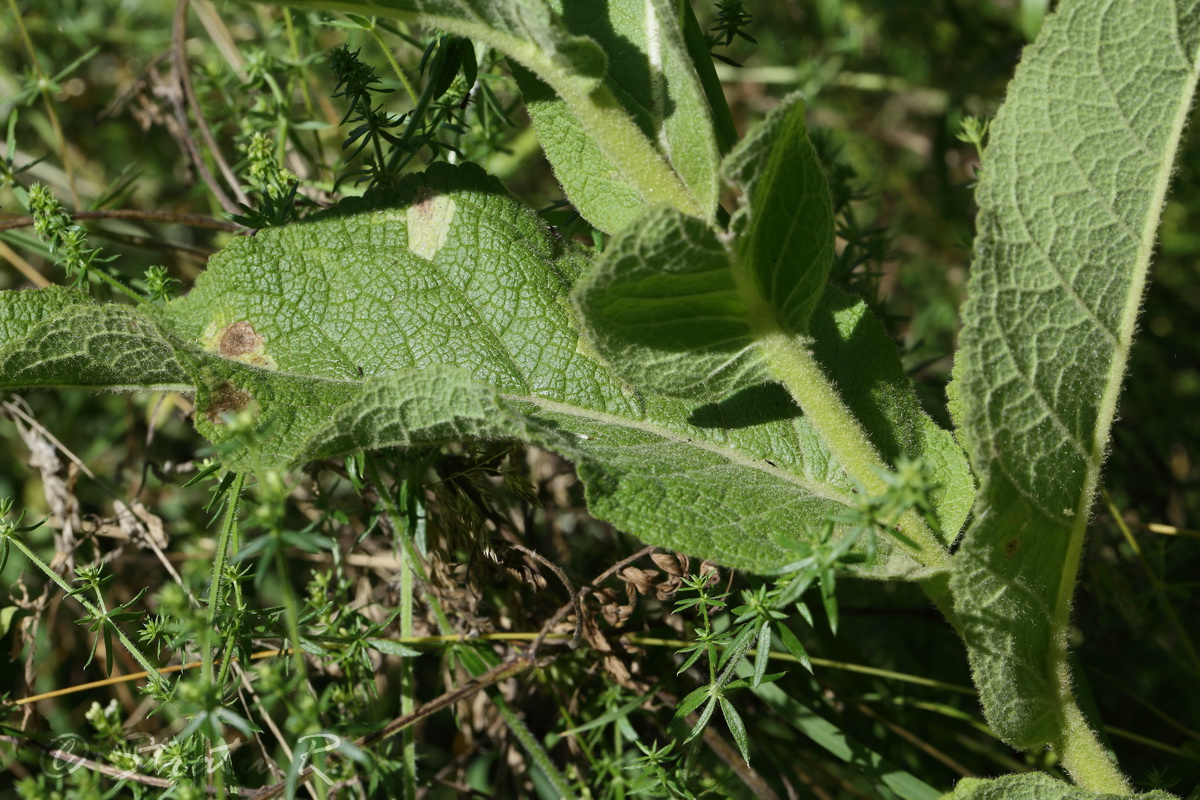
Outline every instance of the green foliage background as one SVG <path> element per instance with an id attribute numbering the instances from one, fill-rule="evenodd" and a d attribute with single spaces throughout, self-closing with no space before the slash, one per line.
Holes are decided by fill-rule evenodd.
<path id="1" fill-rule="evenodd" d="M 963 115 L 991 116 L 1036 21 L 1035 3 L 993 0 L 788 0 L 750 4 L 757 47 L 740 39 L 722 51 L 745 67 L 719 67 L 740 132 L 793 89 L 806 92 L 813 135 L 830 168 L 843 239 L 855 244 L 835 264 L 834 280 L 865 295 L 883 313 L 930 413 L 940 417 L 970 255 L 975 152 L 955 137 Z M 1115 738 L 1125 769 L 1142 788 L 1165 787 L 1185 796 L 1200 779 L 1199 659 L 1172 619 L 1195 618 L 1200 526 L 1200 328 L 1200 193 L 1200 135 L 1192 134 L 1181 160 L 1102 483 L 1134 535 L 1126 538 L 1107 507 L 1097 508 L 1075 611 L 1078 688 L 1109 726 L 1145 739 Z M 49 155 L 28 174 L 51 185 L 68 206 L 132 208 L 221 216 L 222 210 L 188 166 L 171 127 L 169 52 L 171 5 L 33 1 L 0 9 L 0 118 L 19 107 L 17 164 Z M 337 121 L 340 115 L 323 52 L 348 40 L 381 75 L 391 75 L 378 40 L 360 31 L 323 27 L 307 14 L 292 14 L 293 39 L 275 8 L 198 5 L 188 22 L 188 58 L 215 133 L 227 154 L 238 154 L 239 118 L 327 165 L 310 177 L 333 187 L 344 129 L 297 126 L 300 120 Z M 844 732 L 940 790 L 966 771 L 983 776 L 1044 764 L 1038 754 L 1016 756 L 972 725 L 980 716 L 970 696 L 819 667 L 814 680 L 795 670 L 778 686 Z M 201 442 L 179 413 L 163 413 L 154 397 L 32 391 L 24 396 L 38 419 L 112 487 L 147 484 L 142 501 L 164 519 L 182 557 L 179 570 L 191 581 L 207 576 L 203 542 L 213 534 L 201 505 L 207 496 L 147 475 L 143 464 L 188 461 Z M 812 655 L 970 686 L 959 641 L 912 585 L 839 582 L 842 624 L 836 639 L 821 618 L 801 636 Z M 583 583 L 638 544 L 585 517 L 578 487 L 554 489 L 544 473 L 531 489 L 547 510 L 534 512 L 506 487 L 493 505 L 528 519 L 526 546 L 547 554 Z M 876 796 L 892 790 L 846 766 L 771 712 L 768 700 L 735 694 L 756 747 L 754 765 L 780 793 L 784 781 L 828 797 Z M 175 225 L 108 222 L 88 226 L 122 274 L 136 278 L 147 265 L 164 264 L 187 286 L 228 234 Z M 470 133 L 458 141 L 532 207 L 544 208 L 562 197 L 525 126 L 524 111 L 513 111 L 518 127 Z M 44 692 L 100 677 L 78 657 L 91 643 L 62 611 L 38 631 L 34 689 Z M 530 778 L 501 766 L 515 745 L 483 720 L 470 729 L 479 741 L 460 778 L 483 791 L 528 791 Z M 0 421 L 0 491 L 38 517 L 47 512 L 40 478 L 11 420 Z M 520 630 L 532 630 L 560 600 L 514 580 L 488 584 L 479 617 Z M 592 718 L 628 699 L 581 654 L 562 657 L 542 680 L 546 686 L 576 683 L 596 699 L 579 710 Z M 554 708 L 531 680 L 514 699 L 531 731 L 544 738 L 564 729 Z M 49 92 L 57 123 L 32 85 L 27 49 L 9 11 L 19 12 L 44 72 L 52 75 L 95 50 Z M 43 708 L 53 731 L 81 730 L 88 702 L 130 696 L 101 690 Z M 63 281 L 27 228 L 0 231 L 0 242 L 52 281 Z M 422 735 L 428 765 L 451 762 L 457 722 L 444 713 Z M 690 632 L 690 625 L 666 622 L 663 605 L 643 599 L 630 628 L 671 639 Z M 80 477 L 74 488 L 84 515 L 111 515 L 111 498 L 99 482 Z M 729 768 L 717 764 L 703 778 L 718 794 L 753 795 Z M 648 674 L 673 675 L 672 650 L 647 646 L 642 665 Z M 323 499 L 326 513 L 352 517 L 358 510 L 345 487 Z M 0 663 L 0 686 L 21 684 L 26 667 L 21 652 Z M 453 453 L 442 457 L 467 472 L 494 454 Z M 122 603 L 141 589 L 135 573 L 122 575 L 114 593 Z M 438 686 L 437 667 L 432 658 L 416 662 L 425 686 Z M 0 268 L 0 289 L 27 286 L 18 270 Z M 15 591 L 25 564 L 12 560 L 0 583 Z M 11 195 L 0 195 L 0 222 L 20 207 Z M 1136 523 L 1160 523 L 1184 531 L 1175 535 L 1154 534 Z M 643 719 L 634 723 L 648 742 L 662 735 Z M 0 750 L 14 777 L 31 769 Z M 420 49 L 402 44 L 406 67 L 415 67 Z M 40 529 L 34 544 L 53 553 L 48 530 Z M 682 677 L 672 691 L 680 698 L 693 688 Z M 267 580 L 264 596 L 279 601 L 279 588 Z M 518 453 L 509 462 L 523 472 L 529 461 Z M 550 219 L 571 231 L 569 218 L 549 212 Z M 473 545 L 461 542 L 458 551 L 469 564 Z M 150 445 L 148 420 L 160 415 Z M 406 108 L 398 91 L 391 110 Z M 33 592 L 41 581 L 25 573 Z"/>

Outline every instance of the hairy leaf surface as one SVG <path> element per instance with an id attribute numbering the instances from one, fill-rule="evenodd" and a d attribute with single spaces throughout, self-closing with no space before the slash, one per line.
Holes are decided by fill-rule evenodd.
<path id="1" fill-rule="evenodd" d="M 144 348 L 159 348 L 197 390 L 196 426 L 215 442 L 236 446 L 243 433 L 229 425 L 230 413 L 252 418 L 259 438 L 252 448 L 238 447 L 227 458 L 236 469 L 278 466 L 374 447 L 434 444 L 459 438 L 520 439 L 556 450 L 577 463 L 592 512 L 649 541 L 759 572 L 776 571 L 796 557 L 777 544 L 852 502 L 852 486 L 786 393 L 773 384 L 753 384 L 716 404 L 637 394 L 614 375 L 581 340 L 567 292 L 583 265 L 582 257 L 476 167 L 441 165 L 410 178 L 392 194 L 348 202 L 319 218 L 237 239 L 213 259 L 189 295 L 158 311 L 96 305 L 71 305 L 39 324 L 56 328 L 63 340 L 108 317 L 139 321 Z M 865 318 L 859 304 L 843 297 L 818 314 L 833 348 L 858 346 Z M 76 365 L 92 386 L 159 384 L 125 361 L 102 358 Z M 917 566 L 903 554 L 886 555 L 876 574 L 912 574 Z M 860 402 L 886 416 L 887 391 L 878 395 L 868 379 Z M 14 342 L 31 364 L 43 359 L 31 337 Z M 12 360 L 0 379 L 6 387 L 26 368 Z"/>
<path id="2" fill-rule="evenodd" d="M 0 292 L 0 385 L 9 388 L 71 387 L 101 386 L 112 389 L 185 388 L 191 381 L 177 362 L 174 351 L 152 320 L 130 307 L 94 304 L 84 294 L 59 286 L 38 290 Z"/>
<path id="3" fill-rule="evenodd" d="M 975 520 L 957 557 L 953 585 L 988 723 L 1010 744 L 1026 748 L 1057 740 L 1064 732 L 1058 710 L 1070 692 L 1064 661 L 1066 629 L 1083 540 L 1126 364 L 1163 201 L 1200 67 L 1200 4 L 1194 0 L 1110 0 L 1100 3 L 1071 0 L 1046 21 L 1037 43 L 1027 49 L 992 131 L 978 191 L 979 229 L 956 371 L 956 416 L 983 489 Z"/>
<path id="4" fill-rule="evenodd" d="M 798 95 L 791 95 L 729 155 L 723 168 L 727 177 L 744 191 L 743 204 L 733 218 L 734 237 L 719 234 L 705 222 L 670 208 L 660 208 L 641 216 L 612 241 L 574 294 L 591 339 L 616 371 L 636 386 L 676 396 L 720 396 L 767 375 L 770 369 L 757 345 L 763 337 L 776 333 L 805 337 L 808 332 L 808 318 L 824 291 L 833 253 L 834 223 L 828 186 L 806 132 L 803 105 Z"/>
<path id="5" fill-rule="evenodd" d="M 1034 772 L 1007 776 L 989 780 L 971 778 L 963 779 L 957 784 L 953 793 L 946 797 L 955 800 L 1178 800 L 1175 796 L 1163 791 L 1154 791 L 1132 795 L 1093 792 L 1055 779 L 1043 773 Z"/>
<path id="6" fill-rule="evenodd" d="M 0 348 L 4 347 L 14 340 L 26 336 L 30 327 L 64 309 L 68 306 L 90 302 L 88 296 L 79 291 L 64 286 L 51 286 L 44 289 L 26 293 L 15 291 L 0 292 Z"/>
<path id="7" fill-rule="evenodd" d="M 560 0 L 554 5 L 571 33 L 593 39 L 608 55 L 606 85 L 619 105 L 684 182 L 701 216 L 711 218 L 717 209 L 719 156 L 708 99 L 687 49 L 675 0 L 611 0 L 601 5 L 587 0 Z M 651 206 L 669 201 L 640 190 L 641 183 L 627 174 L 629 167 L 621 152 L 605 152 L 595 138 L 595 129 L 581 120 L 567 102 L 537 76 L 519 68 L 514 72 L 544 150 L 567 196 L 585 218 L 600 229 L 614 234 Z"/>
<path id="8" fill-rule="evenodd" d="M 730 154 L 721 167 L 725 178 L 745 195 L 731 225 L 735 235 L 736 259 L 768 308 L 751 310 L 774 317 L 772 321 L 787 332 L 804 335 L 808 330 L 808 320 L 824 289 L 834 254 L 834 220 L 829 188 L 820 162 L 807 133 L 802 95 L 795 93 L 785 98 Z"/>
<path id="9" fill-rule="evenodd" d="M 921 410 L 889 337 L 863 305 L 825 284 L 833 254 L 834 224 L 829 191 L 804 126 L 802 102 L 793 94 L 726 159 L 725 174 L 744 189 L 743 205 L 732 221 L 737 238 L 718 233 L 703 221 L 664 207 L 645 214 L 612 241 L 573 292 L 589 341 L 616 372 L 634 387 L 671 396 L 718 401 L 744 388 L 776 379 L 764 339 L 783 332 L 812 356 L 869 436 L 884 463 L 894 463 L 899 456 L 924 457 L 936 472 L 945 530 L 955 537 L 973 500 L 974 488 L 964 454 L 949 433 L 941 430 Z"/>

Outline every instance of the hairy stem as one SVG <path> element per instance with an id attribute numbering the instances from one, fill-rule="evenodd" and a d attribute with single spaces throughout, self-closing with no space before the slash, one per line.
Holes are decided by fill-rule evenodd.
<path id="1" fill-rule="evenodd" d="M 1064 650 L 1062 664 L 1058 672 L 1060 680 L 1060 695 L 1059 706 L 1064 719 L 1062 737 L 1052 744 L 1052 749 L 1060 758 L 1063 767 L 1079 787 L 1093 791 L 1124 796 L 1132 794 L 1132 787 L 1080 710 L 1070 685 Z"/>
<path id="2" fill-rule="evenodd" d="M 863 426 L 844 404 L 835 387 L 826 376 L 802 337 L 777 330 L 761 334 L 759 342 L 774 373 L 816 427 L 823 441 L 849 476 L 858 481 L 869 494 L 878 495 L 887 492 L 887 486 L 876 470 L 886 470 L 887 466 L 869 439 Z M 919 562 L 928 567 L 948 568 L 950 559 L 949 553 L 917 513 L 911 510 L 902 515 L 898 531 L 916 547 L 907 549 Z"/>

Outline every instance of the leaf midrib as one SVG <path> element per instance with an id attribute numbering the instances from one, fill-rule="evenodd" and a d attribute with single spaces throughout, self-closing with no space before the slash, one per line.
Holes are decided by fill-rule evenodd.
<path id="1" fill-rule="evenodd" d="M 741 450 L 700 438 L 690 437 L 674 429 L 644 420 L 637 420 L 543 397 L 514 395 L 501 393 L 503 399 L 516 403 L 530 403 L 546 411 L 639 431 L 700 449 L 715 454 L 738 466 L 759 471 L 792 484 L 816 497 L 847 505 L 853 505 L 853 499 L 848 495 L 838 491 L 830 484 L 808 480 L 797 474 L 771 465 L 750 456 Z"/>

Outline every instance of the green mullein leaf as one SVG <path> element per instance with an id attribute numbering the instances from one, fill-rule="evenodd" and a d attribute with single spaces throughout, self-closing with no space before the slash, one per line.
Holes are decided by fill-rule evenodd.
<path id="1" fill-rule="evenodd" d="M 190 387 L 196 392 L 196 427 L 222 449 L 225 467 L 238 470 L 282 467 L 370 448 L 431 445 L 466 439 L 508 439 L 537 443 L 576 461 L 593 514 L 651 542 L 766 574 L 795 560 L 778 542 L 855 505 L 855 484 L 847 478 L 785 392 L 765 383 L 714 404 L 639 393 L 615 376 L 582 338 L 568 292 L 587 264 L 581 251 L 558 237 L 475 166 L 440 164 L 389 189 L 295 224 L 236 239 L 211 262 L 190 293 L 161 307 L 69 303 L 0 346 L 0 386 L 85 385 L 92 388 Z M 895 359 L 894 347 L 860 302 L 829 292 L 812 319 L 831 355 L 852 342 Z M 835 356 L 829 360 L 840 382 L 865 388 L 853 399 L 864 415 L 886 420 L 896 416 L 887 380 L 857 376 Z M 872 575 L 919 577 L 918 564 L 889 550 L 865 571 Z M 0 295 L 9 304 L 47 305 L 37 291 Z M 894 437 L 899 448 L 930 433 L 917 426 Z M 43 364 L 61 362 L 70 368 L 27 381 Z M 121 333 L 81 348 L 93 329 Z M 943 525 L 955 531 L 963 518 L 955 510 Z M 908 387 L 896 361 L 893 382 Z"/>
<path id="2" fill-rule="evenodd" d="M 1200 4 L 1192 0 L 1116 0 L 1102 4 L 1069 0 L 1047 17 L 1037 42 L 1026 50 L 1003 106 L 992 124 L 978 191 L 978 233 L 953 389 L 956 420 L 982 486 L 974 521 L 955 558 L 952 588 L 988 722 L 1005 742 L 1025 749 L 1053 742 L 1071 771 L 1071 731 L 1085 724 L 1064 711 L 1072 705 L 1066 646 L 1071 604 L 1086 530 L 1133 337 L 1165 195 L 1200 71 Z"/>
<path id="3" fill-rule="evenodd" d="M 717 210 L 719 156 L 709 99 L 687 47 L 675 0 L 610 0 L 602 5 L 583 0 L 560 0 L 554 4 L 567 28 L 574 34 L 595 40 L 608 56 L 605 84 L 619 105 L 682 180 L 694 202 L 693 213 L 712 220 Z M 627 174 L 628 166 L 620 153 L 605 152 L 592 125 L 584 123 L 564 98 L 531 72 L 519 68 L 514 71 L 540 142 L 568 198 L 586 219 L 601 230 L 615 234 L 651 207 L 671 200 L 643 191 L 641 182 Z"/>
<path id="4" fill-rule="evenodd" d="M 1133 794 L 1115 794 L 1090 791 L 1055 779 L 1043 773 L 1032 773 L 1011 775 L 989 780 L 973 778 L 960 780 L 952 793 L 945 796 L 949 800 L 1177 800 L 1176 796 L 1163 791 L 1155 791 Z"/>
<path id="5" fill-rule="evenodd" d="M 792 95 L 726 159 L 725 173 L 746 191 L 742 207 L 733 218 L 735 238 L 719 233 L 702 221 L 665 207 L 646 214 L 612 240 L 573 293 L 590 343 L 617 373 L 637 389 L 680 397 L 709 399 L 716 409 L 736 408 L 743 398 L 771 396 L 777 348 L 806 351 L 834 385 L 886 463 L 894 463 L 902 456 L 925 458 L 937 485 L 933 500 L 941 526 L 951 540 L 960 530 L 975 494 L 965 457 L 955 439 L 924 414 L 887 334 L 862 303 L 826 284 L 834 243 L 832 206 L 819 162 L 805 132 L 803 103 Z"/>

